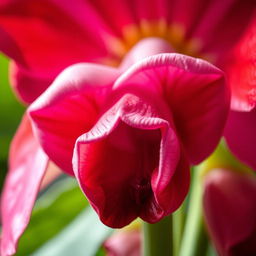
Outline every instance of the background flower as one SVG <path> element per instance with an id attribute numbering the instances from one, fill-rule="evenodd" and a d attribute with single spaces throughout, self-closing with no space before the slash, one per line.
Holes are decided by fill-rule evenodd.
<path id="1" fill-rule="evenodd" d="M 254 255 L 256 252 L 255 242 L 256 236 L 256 225 L 255 216 L 256 206 L 255 202 L 256 190 L 256 180 L 254 174 L 242 173 L 236 171 L 221 169 L 216 169 L 210 171 L 206 176 L 204 182 L 204 187 L 203 200 L 205 217 L 209 232 L 218 251 L 219 255 L 224 256 Z"/>

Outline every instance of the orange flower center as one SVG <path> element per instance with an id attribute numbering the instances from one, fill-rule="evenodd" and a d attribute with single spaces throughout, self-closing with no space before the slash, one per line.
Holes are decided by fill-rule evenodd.
<path id="1" fill-rule="evenodd" d="M 200 50 L 202 46 L 202 42 L 198 39 L 194 38 L 188 40 L 185 36 L 185 30 L 183 26 L 178 24 L 173 24 L 169 25 L 164 19 L 157 21 L 153 21 L 141 20 L 140 24 L 132 24 L 125 27 L 123 29 L 121 38 L 112 37 L 108 37 L 106 44 L 109 51 L 113 57 L 105 60 L 104 63 L 116 66 L 120 63 L 123 58 L 130 49 L 141 40 L 148 37 L 158 37 L 166 40 L 174 48 L 177 53 L 181 53 L 189 56 L 202 58 L 207 60 L 211 60 L 210 56 L 200 54 Z"/>

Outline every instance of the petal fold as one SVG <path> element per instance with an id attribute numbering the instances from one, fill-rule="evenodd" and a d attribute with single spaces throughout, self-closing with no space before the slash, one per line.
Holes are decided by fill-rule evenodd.
<path id="1" fill-rule="evenodd" d="M 138 97 L 130 94 L 126 94 L 111 108 L 105 113 L 91 130 L 79 137 L 76 143 L 73 160 L 74 171 L 82 189 L 96 211 L 99 215 L 102 222 L 111 227 L 123 227 L 139 216 L 144 220 L 151 223 L 156 222 L 176 209 L 184 199 L 187 192 L 189 181 L 189 169 L 187 165 L 181 167 L 179 163 L 180 159 L 180 145 L 175 133 L 167 121 L 161 118 L 154 107 Z M 175 193 L 176 185 L 179 186 L 181 193 Z"/>
<path id="2" fill-rule="evenodd" d="M 76 139 L 82 134 L 90 129 L 94 124 L 100 114 L 100 107 L 103 103 L 106 96 L 111 88 L 112 83 L 119 74 L 116 69 L 93 64 L 78 64 L 70 67 L 60 74 L 51 86 L 30 106 L 28 110 L 33 121 L 36 133 L 44 150 L 53 162 L 64 171 L 73 175 L 71 160 Z"/>
<path id="3" fill-rule="evenodd" d="M 177 133 L 184 146 L 185 152 L 189 157 L 191 162 L 195 164 L 199 163 L 211 153 L 218 143 L 223 131 L 229 108 L 230 94 L 226 85 L 223 72 L 208 62 L 198 59 L 179 54 L 172 53 L 170 54 L 161 54 L 152 56 L 144 59 L 131 66 L 115 83 L 113 87 L 115 91 L 133 91 L 144 95 L 151 94 L 149 97 L 158 99 L 159 95 L 167 102 L 167 106 L 162 107 L 168 109 L 172 114 Z M 159 105 L 162 102 L 158 100 Z"/>

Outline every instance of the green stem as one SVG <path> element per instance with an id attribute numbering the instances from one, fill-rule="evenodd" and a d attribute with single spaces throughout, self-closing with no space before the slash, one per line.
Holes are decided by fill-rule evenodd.
<path id="1" fill-rule="evenodd" d="M 201 256 L 206 255 L 208 244 L 208 240 L 203 221 L 202 210 L 202 187 L 199 168 L 194 168 L 194 172 L 190 196 L 189 201 L 188 213 L 184 231 L 183 238 L 182 242 L 179 256 L 196 256 L 200 255 Z"/>
<path id="2" fill-rule="evenodd" d="M 179 209 L 173 213 L 172 218 L 173 216 L 173 250 L 174 256 L 178 256 L 179 255 L 180 247 L 181 244 L 184 227 L 185 213 L 185 204 L 183 203 Z"/>
<path id="3" fill-rule="evenodd" d="M 144 223 L 143 226 L 144 239 L 143 250 L 143 255 L 146 256 L 172 256 L 172 216 L 168 216 L 159 222 L 155 224 Z"/>

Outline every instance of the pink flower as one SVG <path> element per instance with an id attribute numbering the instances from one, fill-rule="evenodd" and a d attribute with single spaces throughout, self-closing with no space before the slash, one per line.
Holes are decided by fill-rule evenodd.
<path id="1" fill-rule="evenodd" d="M 145 58 L 126 68 L 117 69 L 93 64 L 78 64 L 67 69 L 59 76 L 48 90 L 44 93 L 30 106 L 29 111 L 34 124 L 34 129 L 45 152 L 62 170 L 70 174 L 74 173 L 81 187 L 91 204 L 99 215 L 102 222 L 111 227 L 122 227 L 138 217 L 148 222 L 153 223 L 158 221 L 178 208 L 186 195 L 189 183 L 189 162 L 195 164 L 199 163 L 213 151 L 221 136 L 229 105 L 228 91 L 225 87 L 222 72 L 205 61 L 177 54 L 168 54 L 150 55 L 150 49 L 161 51 L 169 45 L 159 39 L 148 39 L 140 43 L 128 56 L 124 63 L 131 63 L 132 56 L 144 56 L 143 51 L 152 57 Z"/>
<path id="2" fill-rule="evenodd" d="M 205 178 L 203 199 L 205 216 L 206 223 L 210 234 L 220 256 L 225 256 L 256 255 L 256 218 L 255 220 L 256 205 L 255 201 L 256 195 L 256 180 L 254 175 L 245 173 L 241 173 L 222 169 L 216 169 L 211 171 Z"/>
<path id="3" fill-rule="evenodd" d="M 90 62 L 118 64 L 129 50 L 143 38 L 151 36 L 165 38 L 172 46 L 172 51 L 210 59 L 220 66 L 224 62 L 226 55 L 242 34 L 253 14 L 254 8 L 254 1 L 233 0 L 229 1 L 165 1 L 137 1 L 124 1 L 114 0 L 113 4 L 118 11 L 113 16 L 113 7 L 106 1 L 85 1 L 76 0 L 70 5 L 69 1 L 55 0 L 44 1 L 22 0 L 15 0 L 11 1 L 5 0 L 0 3 L 0 47 L 3 52 L 14 60 L 11 66 L 12 83 L 20 98 L 26 103 L 30 103 L 38 97 L 52 82 L 60 71 L 72 64 L 79 62 Z M 26 212 L 26 218 L 17 231 L 13 223 L 13 215 L 8 212 L 9 208 L 4 205 L 2 209 L 9 218 L 4 219 L 5 224 L 4 228 L 9 231 L 13 239 L 4 245 L 3 254 L 7 251 L 14 253 L 17 239 L 23 231 L 28 221 L 33 202 L 37 189 L 30 191 L 30 187 L 22 186 L 23 190 L 15 195 L 14 206 L 16 201 L 23 201 L 27 203 L 15 208 L 18 215 L 22 212 Z M 10 185 L 12 179 L 16 182 L 24 183 L 28 174 L 33 174 L 34 186 L 39 188 L 41 180 L 41 171 L 31 173 L 27 170 L 31 168 L 31 155 L 23 153 L 24 160 L 21 169 L 19 164 L 12 163 L 13 168 L 9 173 L 6 183 Z M 19 175 L 19 181 L 15 174 L 17 170 L 23 170 L 23 175 Z M 11 193 L 11 188 L 6 185 L 4 195 Z M 35 142 L 36 148 L 33 152 L 40 151 L 39 145 Z M 32 198 L 18 198 L 22 195 L 27 195 Z M 12 157 L 11 161 L 15 162 L 16 158 Z M 27 138 L 32 138 L 32 134 Z"/>
<path id="4" fill-rule="evenodd" d="M 104 246 L 106 250 L 106 255 L 109 256 L 140 256 L 141 254 L 141 237 L 142 235 L 139 230 L 133 229 L 135 230 L 124 230 L 118 231 L 115 233 L 105 241 Z"/>

